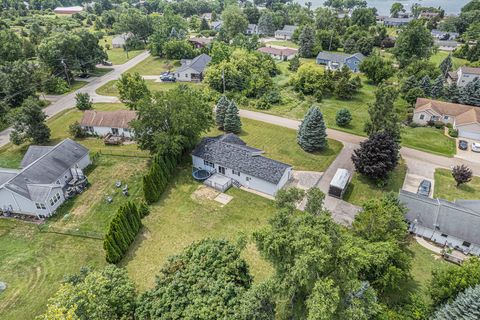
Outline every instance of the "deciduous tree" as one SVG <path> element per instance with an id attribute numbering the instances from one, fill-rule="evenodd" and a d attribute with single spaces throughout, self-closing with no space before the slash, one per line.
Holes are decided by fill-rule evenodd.
<path id="1" fill-rule="evenodd" d="M 77 109 L 82 110 L 87 110 L 92 108 L 92 103 L 90 97 L 91 96 L 87 93 L 77 93 L 75 97 L 76 101 L 76 105 Z"/>
<path id="2" fill-rule="evenodd" d="M 141 77 L 139 73 L 123 73 L 117 81 L 116 86 L 119 92 L 120 100 L 129 108 L 133 110 L 137 109 L 137 105 L 141 100 L 149 98 L 151 94 L 149 89 L 147 87 L 145 80 Z"/>
<path id="3" fill-rule="evenodd" d="M 381 131 L 385 131 L 398 142 L 400 141 L 400 128 L 396 111 L 395 110 L 394 103 L 398 94 L 396 90 L 393 86 L 384 85 L 380 85 L 375 94 L 375 101 L 373 104 L 369 104 L 368 111 L 370 117 L 369 121 L 365 125 L 365 132 L 369 135 Z"/>
<path id="4" fill-rule="evenodd" d="M 464 184 L 470 182 L 472 178 L 473 174 L 471 169 L 462 164 L 463 165 L 458 165 L 452 168 L 452 175 L 456 182 L 458 188 L 461 184 Z"/>
<path id="5" fill-rule="evenodd" d="M 372 55 L 371 57 L 367 57 L 360 66 L 360 71 L 364 73 L 370 81 L 371 81 L 375 84 L 378 84 L 386 80 L 392 76 L 395 71 L 392 62 L 389 60 L 384 59 L 378 55 Z"/>
<path id="6" fill-rule="evenodd" d="M 248 25 L 248 21 L 246 16 L 238 6 L 234 5 L 229 5 L 222 13 L 222 19 L 223 23 L 222 27 L 228 39 L 232 39 L 238 34 L 243 34 L 246 30 Z"/>
<path id="7" fill-rule="evenodd" d="M 41 107 L 41 103 L 37 98 L 30 97 L 23 102 L 19 112 L 15 114 L 12 120 L 13 130 L 10 134 L 10 139 L 14 144 L 19 145 L 25 142 L 30 141 L 35 144 L 43 144 L 49 141 L 50 137 L 50 129 L 45 122 L 46 116 Z"/>
<path id="8" fill-rule="evenodd" d="M 422 20 L 413 20 L 402 30 L 397 39 L 394 50 L 394 54 L 399 62 L 401 67 L 405 67 L 414 60 L 426 60 L 432 55 L 434 46 L 433 39 L 430 32 L 423 24 Z"/>

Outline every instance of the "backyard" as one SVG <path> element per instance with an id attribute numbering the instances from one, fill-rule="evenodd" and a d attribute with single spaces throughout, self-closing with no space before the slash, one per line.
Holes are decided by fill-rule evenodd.
<path id="1" fill-rule="evenodd" d="M 456 183 L 452 175 L 451 170 L 443 169 L 436 169 L 434 177 L 435 177 L 434 197 L 448 200 L 453 201 L 457 199 L 470 200 L 478 200 L 480 197 L 480 177 L 473 177 L 471 181 L 458 187 L 457 188 Z"/>

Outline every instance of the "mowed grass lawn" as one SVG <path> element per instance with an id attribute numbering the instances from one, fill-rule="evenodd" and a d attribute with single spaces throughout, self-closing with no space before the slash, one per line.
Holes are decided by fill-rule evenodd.
<path id="1" fill-rule="evenodd" d="M 107 44 L 111 45 L 109 50 L 105 50 L 108 56 L 108 60 L 113 64 L 115 65 L 124 64 L 124 63 L 140 54 L 144 50 L 136 50 L 128 51 L 128 57 L 127 59 L 127 54 L 125 50 L 122 48 L 113 48 L 112 44 L 112 40 L 114 36 L 104 36 L 103 38 L 99 40 L 99 44 L 105 48 L 106 43 Z"/>
<path id="2" fill-rule="evenodd" d="M 317 171 L 321 172 L 325 171 L 334 160 L 343 147 L 341 143 L 335 140 L 329 139 L 329 145 L 327 149 L 321 152 L 313 153 L 306 152 L 299 147 L 296 141 L 296 130 L 294 130 L 258 121 L 242 118 L 242 131 L 239 135 L 248 145 L 265 151 L 265 156 L 291 165 L 296 170 Z M 208 135 L 212 136 L 224 133 L 214 128 Z"/>
<path id="3" fill-rule="evenodd" d="M 166 71 L 171 71 L 180 66 L 180 61 L 176 60 L 169 60 L 153 56 L 149 57 L 132 68 L 127 71 L 130 73 L 134 73 L 136 72 L 143 76 L 144 75 L 159 75 Z"/>
<path id="4" fill-rule="evenodd" d="M 403 146 L 412 148 L 427 152 L 433 153 L 445 156 L 452 157 L 456 154 L 456 148 L 455 139 L 449 137 L 444 134 L 444 129 L 437 129 L 433 127 L 420 127 L 414 128 L 408 127 L 404 127 L 401 134 Z"/>
<path id="5" fill-rule="evenodd" d="M 435 197 L 452 201 L 457 199 L 472 200 L 478 200 L 480 197 L 480 177 L 473 177 L 471 181 L 465 184 L 463 184 L 457 187 L 454 178 L 452 177 L 451 170 L 443 169 L 436 169 L 434 177 L 435 178 L 434 197 Z"/>
<path id="6" fill-rule="evenodd" d="M 439 50 L 438 52 L 431 56 L 430 61 L 434 63 L 435 65 L 439 66 L 444 59 L 447 58 L 450 53 L 445 51 L 441 51 Z M 453 69 L 456 70 L 461 66 L 465 66 L 468 62 L 467 60 L 455 57 L 452 56 Z"/>
<path id="7" fill-rule="evenodd" d="M 0 219 L 0 281 L 7 283 L 7 288 L 0 296 L 0 319 L 5 320 L 34 319 L 38 315 L 45 311 L 48 298 L 56 292 L 65 275 L 77 273 L 82 266 L 99 267 L 105 265 L 103 249 L 103 242 L 99 240 L 68 236 L 51 233 L 41 233 L 35 224 L 14 220 Z"/>
<path id="8" fill-rule="evenodd" d="M 361 206 L 366 201 L 370 199 L 380 198 L 385 194 L 389 192 L 393 192 L 397 193 L 402 188 L 407 170 L 406 164 L 401 160 L 397 167 L 389 176 L 384 186 L 378 186 L 375 182 L 364 176 L 356 172 L 354 173 L 350 183 L 344 196 L 344 200 L 353 204 Z"/>
<path id="9" fill-rule="evenodd" d="M 152 80 L 146 80 L 147 87 L 152 91 L 165 91 L 173 89 L 180 85 L 184 85 L 199 89 L 204 88 L 202 83 L 178 82 L 156 82 Z M 119 92 L 116 86 L 116 80 L 112 80 L 96 90 L 96 93 L 100 95 L 110 96 L 114 96 L 119 97 Z"/>

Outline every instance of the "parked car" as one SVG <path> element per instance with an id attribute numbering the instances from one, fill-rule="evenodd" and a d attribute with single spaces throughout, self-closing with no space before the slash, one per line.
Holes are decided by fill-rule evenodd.
<path id="1" fill-rule="evenodd" d="M 104 61 L 101 63 L 105 66 L 113 66 L 113 63 L 109 61 Z"/>
<path id="2" fill-rule="evenodd" d="M 474 142 L 473 144 L 472 142 L 471 149 L 474 152 L 480 152 L 480 143 L 478 143 Z"/>
<path id="3" fill-rule="evenodd" d="M 461 150 L 468 150 L 468 142 L 464 140 L 459 140 L 458 144 L 458 148 Z"/>
<path id="4" fill-rule="evenodd" d="M 431 187 L 431 182 L 427 180 L 423 180 L 420 184 L 417 191 L 417 194 L 428 197 L 430 195 Z"/>
<path id="5" fill-rule="evenodd" d="M 160 77 L 160 80 L 166 82 L 175 82 L 176 80 L 175 76 L 174 75 L 174 74 L 166 72 L 167 73 L 162 73 Z"/>

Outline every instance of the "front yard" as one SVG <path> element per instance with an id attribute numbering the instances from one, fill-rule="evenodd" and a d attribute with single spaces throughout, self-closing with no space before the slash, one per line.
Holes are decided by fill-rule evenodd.
<path id="1" fill-rule="evenodd" d="M 203 87 L 202 83 L 178 82 L 156 82 L 153 80 L 146 80 L 147 87 L 152 91 L 165 91 L 176 88 L 180 85 L 184 85 L 193 87 L 199 89 Z M 119 97 L 119 92 L 116 86 L 116 80 L 112 80 L 96 90 L 96 93 L 100 95 L 110 96 L 114 96 Z"/>
<path id="2" fill-rule="evenodd" d="M 169 60 L 153 56 L 151 56 L 146 59 L 132 68 L 127 71 L 133 73 L 137 72 L 141 75 L 159 75 L 166 71 L 171 71 L 180 66 L 180 62 L 177 60 Z"/>
<path id="3" fill-rule="evenodd" d="M 476 200 L 480 199 L 480 177 L 475 177 L 469 182 L 458 187 L 456 185 L 454 178 L 452 177 L 451 170 L 443 169 L 437 169 L 434 176 L 435 180 L 434 197 L 448 200 L 453 201 L 456 199 L 472 200 Z"/>
<path id="4" fill-rule="evenodd" d="M 408 147 L 422 151 L 428 152 L 449 157 L 453 157 L 456 152 L 456 146 L 455 139 L 449 137 L 444 134 L 444 129 L 437 129 L 433 127 L 419 127 L 415 128 L 405 127 L 402 130 L 402 146 Z"/>

